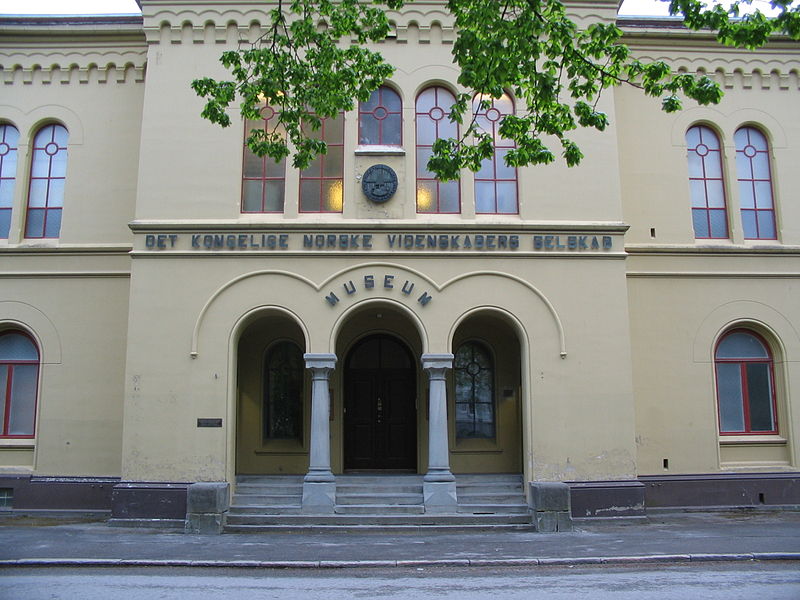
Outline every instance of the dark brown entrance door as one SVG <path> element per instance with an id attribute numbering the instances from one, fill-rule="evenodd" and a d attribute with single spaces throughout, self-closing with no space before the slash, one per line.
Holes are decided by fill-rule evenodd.
<path id="1" fill-rule="evenodd" d="M 403 343 L 389 335 L 374 335 L 363 339 L 352 349 L 346 361 L 345 382 L 345 424 L 344 463 L 345 469 L 416 469 L 416 369 L 410 353 Z"/>

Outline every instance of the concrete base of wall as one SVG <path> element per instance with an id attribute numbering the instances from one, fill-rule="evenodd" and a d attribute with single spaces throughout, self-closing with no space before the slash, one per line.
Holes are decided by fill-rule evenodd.
<path id="1" fill-rule="evenodd" d="M 709 475 L 664 475 L 642 476 L 638 478 L 645 488 L 645 502 L 647 509 L 740 507 L 757 508 L 800 505 L 800 473 L 726 473 Z"/>
<path id="2" fill-rule="evenodd" d="M 113 488 L 120 482 L 119 478 L 61 477 L 47 477 L 27 475 L 0 475 L 0 495 L 7 509 L 20 512 L 35 511 L 39 513 L 60 511 L 83 512 L 107 512 L 111 510 Z"/>

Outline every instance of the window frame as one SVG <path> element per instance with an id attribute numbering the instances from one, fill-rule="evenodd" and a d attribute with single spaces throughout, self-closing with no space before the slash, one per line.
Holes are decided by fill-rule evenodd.
<path id="1" fill-rule="evenodd" d="M 774 356 L 771 346 L 763 336 L 751 329 L 744 327 L 738 327 L 729 330 L 719 337 L 714 349 L 714 370 L 718 429 L 720 437 L 733 436 L 777 436 L 780 432 L 774 364 Z M 750 364 L 766 364 L 768 367 L 770 403 L 772 414 L 772 430 L 753 430 L 750 420 L 750 408 L 747 372 L 746 366 Z M 739 366 L 739 372 L 741 391 L 743 430 L 739 431 L 723 430 L 722 417 L 722 399 L 720 395 L 720 377 L 718 364 L 734 364 Z M 737 333 L 749 335 L 761 343 L 767 354 L 767 358 L 738 357 L 734 358 L 718 358 L 719 348 L 726 338 Z"/>
<path id="2" fill-rule="evenodd" d="M 24 239 L 58 239 L 61 234 L 61 230 L 66 180 L 66 171 L 68 158 L 69 136 L 69 131 L 62 123 L 52 122 L 40 126 L 34 135 L 31 149 L 30 170 L 28 181 L 28 191 L 25 218 Z M 31 199 L 34 181 L 46 181 L 46 188 L 43 206 L 31 206 Z M 37 150 L 42 150 L 48 155 L 47 172 L 47 177 L 33 175 L 36 170 Z M 62 151 L 65 153 L 64 176 L 53 176 L 53 157 Z M 32 211 L 43 211 L 41 226 L 41 235 L 30 232 Z M 51 207 L 51 195 L 52 183 L 58 180 L 65 182 L 57 205 Z M 54 235 L 48 235 L 48 218 L 58 212 L 58 229 Z M 55 142 L 57 128 L 63 129 L 65 135 L 66 145 L 62 147 Z M 50 141 L 38 146 L 40 136 L 49 128 L 51 128 Z M 55 144 L 57 149 L 52 154 L 46 149 L 51 144 Z"/>
<path id="3" fill-rule="evenodd" d="M 728 213 L 727 191 L 725 183 L 725 173 L 721 140 L 719 134 L 707 124 L 697 123 L 686 130 L 687 153 L 690 206 L 692 214 L 692 221 L 695 239 L 730 239 L 730 227 Z M 711 181 L 720 183 L 722 197 L 722 207 L 711 207 L 709 200 L 709 185 Z M 722 235 L 714 235 L 711 216 L 712 212 L 722 213 L 725 229 Z M 688 158 L 693 151 L 698 157 L 700 162 L 701 176 L 693 177 L 690 168 L 691 162 Z M 708 233 L 708 236 L 699 235 L 695 223 L 695 216 L 698 212 L 703 214 Z M 708 161 L 715 151 L 719 177 L 708 177 Z M 702 182 L 703 188 L 702 198 L 695 198 L 692 182 Z M 697 130 L 699 140 L 697 146 L 689 147 L 689 137 L 691 130 Z M 704 141 L 704 135 L 712 135 L 716 147 L 712 148 Z M 707 150 L 705 154 L 701 154 L 698 150 L 703 145 Z"/>
<path id="4" fill-rule="evenodd" d="M 751 124 L 746 124 L 737 128 L 733 138 L 736 151 L 737 181 L 740 192 L 739 196 L 743 235 L 745 240 L 778 240 L 778 232 L 775 205 L 775 197 L 771 159 L 772 149 L 768 136 L 761 128 Z M 758 204 L 757 183 L 768 183 L 770 198 L 770 208 L 759 208 Z M 771 238 L 760 235 L 760 213 L 769 213 L 774 234 Z M 766 163 L 768 179 L 756 178 L 753 160 L 760 154 L 764 155 Z M 749 183 L 752 189 L 753 201 L 753 208 L 745 208 L 742 200 L 741 187 Z M 748 236 L 745 224 L 745 213 L 754 213 L 756 233 L 755 237 Z M 753 145 L 750 134 L 751 130 L 757 132 L 764 140 L 764 149 L 758 149 Z M 739 162 L 741 154 L 749 163 L 749 177 L 744 177 L 739 168 Z M 740 147 L 738 139 L 738 134 L 743 131 L 747 133 L 747 144 Z M 753 156 L 748 156 L 747 147 L 752 147 L 755 153 Z"/>
<path id="5" fill-rule="evenodd" d="M 371 93 L 370 101 L 374 94 L 378 94 L 377 105 L 372 109 L 368 111 L 364 110 L 364 103 L 359 101 L 358 110 L 358 134 L 359 146 L 383 146 L 402 147 L 403 143 L 403 102 L 402 97 L 399 92 L 389 85 L 383 84 Z M 393 115 L 397 115 L 399 119 L 398 131 L 399 139 L 397 143 L 388 143 L 384 142 L 385 133 L 384 128 L 387 119 Z M 364 142 L 362 136 L 365 119 L 374 119 L 377 121 L 378 135 L 378 142 Z M 386 90 L 395 95 L 399 104 L 399 110 L 391 110 L 383 103 L 383 95 Z M 378 117 L 375 113 L 380 109 L 386 113 L 384 117 Z"/>
<path id="6" fill-rule="evenodd" d="M 3 406 L 2 420 L 0 420 L 0 440 L 27 439 L 35 439 L 36 435 L 38 403 L 39 399 L 39 382 L 41 371 L 41 351 L 36 341 L 28 332 L 18 329 L 8 329 L 0 331 L 0 338 L 9 335 L 19 335 L 25 338 L 30 342 L 37 354 L 37 360 L 6 359 L 0 358 L 0 369 L 6 368 L 6 383 L 5 390 L 2 390 L 3 396 Z M 29 366 L 34 364 L 36 368 L 35 377 L 35 384 L 33 392 L 32 425 L 31 434 L 9 434 L 11 408 L 13 399 L 11 395 L 13 382 L 13 371 L 15 366 Z"/>
<path id="7" fill-rule="evenodd" d="M 14 194 L 16 186 L 16 176 L 19 157 L 18 152 L 20 135 L 19 130 L 13 123 L 7 122 L 0 122 L 0 190 L 4 187 L 10 187 L 10 203 L 7 207 L 0 204 L 0 214 L 6 213 L 8 225 L 8 229 L 4 231 L 0 224 L 0 239 L 9 239 L 11 221 L 14 204 Z M 14 146 L 7 141 L 7 133 L 10 129 L 16 132 L 16 145 Z M 13 155 L 13 168 L 7 165 L 11 164 L 11 158 L 6 158 Z"/>
<path id="8" fill-rule="evenodd" d="M 454 437 L 457 443 L 469 440 L 497 440 L 497 417 L 496 364 L 495 357 L 489 344 L 479 339 L 466 339 L 460 343 L 454 354 L 453 373 L 453 402 L 454 414 L 453 418 L 454 432 Z M 488 369 L 488 377 L 490 388 L 490 402 L 474 402 L 475 395 L 474 384 L 470 400 L 461 402 L 459 398 L 457 381 L 459 368 L 457 365 L 459 353 L 467 346 L 476 347 L 480 349 L 489 364 Z M 460 403 L 472 406 L 473 422 L 473 432 L 475 428 L 475 404 L 490 404 L 492 419 L 491 424 L 492 432 L 491 436 L 478 435 L 460 436 L 459 431 L 458 407 Z"/>
<path id="9" fill-rule="evenodd" d="M 494 142 L 494 151 L 491 159 L 484 159 L 484 163 L 491 162 L 492 177 L 481 177 L 479 173 L 483 170 L 483 166 L 474 175 L 475 215 L 520 215 L 519 182 L 518 169 L 513 166 L 513 178 L 498 178 L 498 160 L 502 161 L 501 152 L 517 148 L 514 142 L 500 137 L 499 131 L 500 123 L 505 116 L 515 114 L 516 106 L 512 95 L 505 90 L 502 97 L 497 99 L 493 98 L 486 98 L 480 99 L 478 95 L 474 96 L 472 102 L 473 116 L 477 120 L 483 117 L 489 120 L 492 124 L 490 131 L 479 125 L 477 126 L 491 135 Z M 498 207 L 498 199 L 497 186 L 499 182 L 514 182 L 514 198 L 515 210 L 499 212 Z M 494 190 L 493 198 L 494 210 L 490 211 L 484 210 L 479 210 L 479 195 L 478 188 L 480 183 L 488 183 L 491 182 Z M 494 104 L 506 96 L 510 104 L 510 112 L 502 112 Z M 481 101 L 491 101 L 491 106 L 485 109 L 481 108 Z M 496 111 L 499 115 L 494 119 L 489 117 L 489 111 Z"/>
<path id="10" fill-rule="evenodd" d="M 282 171 L 282 176 L 268 176 L 268 161 L 276 162 L 268 156 L 258 157 L 248 148 L 247 141 L 251 131 L 259 123 L 251 120 L 245 120 L 242 164 L 242 187 L 240 207 L 241 214 L 281 214 L 285 212 L 286 196 L 286 158 L 281 159 L 280 163 L 276 163 Z M 257 181 L 261 183 L 261 210 L 245 210 L 245 190 L 247 181 Z M 268 182 L 280 182 L 282 187 L 282 195 L 280 203 L 280 209 L 266 211 Z M 261 161 L 260 176 L 247 176 L 247 166 L 248 153 Z M 273 106 L 264 106 L 261 110 L 262 114 L 267 108 L 273 112 L 268 118 L 262 119 L 262 127 L 266 130 L 269 126 L 269 121 L 279 113 Z"/>
<path id="11" fill-rule="evenodd" d="M 420 165 L 420 150 L 426 150 L 432 148 L 432 144 L 420 144 L 420 116 L 426 116 L 433 121 L 434 133 L 434 140 L 441 139 L 445 136 L 440 135 L 440 122 L 450 116 L 450 109 L 452 105 L 444 107 L 440 104 L 439 95 L 440 91 L 446 92 L 455 101 L 455 96 L 450 89 L 441 85 L 430 85 L 421 90 L 415 99 L 415 149 L 416 173 L 415 208 L 417 214 L 461 214 L 462 210 L 461 185 L 460 179 L 453 182 L 448 182 L 443 185 L 454 184 L 456 187 L 457 205 L 455 210 L 447 211 L 441 209 L 442 182 L 432 173 L 427 170 L 427 165 Z M 435 187 L 435 210 L 420 210 L 419 194 L 420 182 L 432 182 Z M 430 90 L 434 92 L 434 105 L 428 112 L 420 112 L 419 102 L 422 95 Z M 430 114 L 437 108 L 441 111 L 442 115 L 438 120 Z M 458 123 L 454 123 L 456 138 L 459 134 L 459 128 Z M 425 173 L 425 177 L 420 174 Z"/>

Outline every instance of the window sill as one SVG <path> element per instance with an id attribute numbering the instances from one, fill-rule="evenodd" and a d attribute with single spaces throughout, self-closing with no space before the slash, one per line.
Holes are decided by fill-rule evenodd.
<path id="1" fill-rule="evenodd" d="M 383 155 L 390 156 L 404 156 L 406 153 L 405 148 L 401 146 L 383 145 L 360 145 L 355 148 L 354 153 L 357 156 L 379 156 Z"/>
<path id="2" fill-rule="evenodd" d="M 0 439 L 0 449 L 8 448 L 23 449 L 33 449 L 35 446 L 35 440 L 30 438 L 18 439 L 8 438 L 10 439 Z"/>
<path id="3" fill-rule="evenodd" d="M 786 439 L 777 435 L 734 435 L 730 436 L 720 436 L 719 445 L 787 445 L 787 440 Z"/>

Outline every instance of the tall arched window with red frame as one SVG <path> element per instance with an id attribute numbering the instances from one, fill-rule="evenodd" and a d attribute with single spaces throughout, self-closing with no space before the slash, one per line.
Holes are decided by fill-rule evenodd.
<path id="1" fill-rule="evenodd" d="M 475 173 L 475 213 L 480 214 L 518 214 L 519 210 L 518 203 L 517 168 L 506 166 L 505 157 L 509 150 L 515 148 L 514 142 L 500 136 L 499 129 L 503 116 L 514 113 L 514 105 L 510 96 L 505 92 L 500 98 L 496 98 L 476 96 L 473 101 L 473 110 L 478 127 L 493 138 L 495 149 L 492 158 L 483 160 L 479 171 Z"/>
<path id="2" fill-rule="evenodd" d="M 778 428 L 774 382 L 774 370 L 773 359 L 768 345 L 761 336 L 752 331 L 744 329 L 736 329 L 724 335 L 718 343 L 715 353 L 715 366 L 720 433 L 724 435 L 741 434 L 778 434 Z"/>
<path id="3" fill-rule="evenodd" d="M 58 238 L 60 234 L 66 173 L 68 133 L 66 128 L 59 124 L 48 124 L 39 129 L 34 138 L 25 232 L 25 238 Z"/>
<path id="4" fill-rule="evenodd" d="M 327 145 L 327 150 L 326 154 L 318 156 L 307 168 L 300 172 L 300 195 L 299 212 L 304 213 L 340 213 L 343 209 L 344 115 L 340 113 L 337 117 L 322 119 L 319 128 L 315 130 L 309 122 L 304 122 L 302 126 L 307 136 L 325 141 Z"/>
<path id="5" fill-rule="evenodd" d="M 359 104 L 359 145 L 385 145 L 398 146 L 402 145 L 402 102 L 398 93 L 390 87 L 384 85 L 373 91 L 369 99 Z"/>
<path id="6" fill-rule="evenodd" d="M 436 86 L 425 89 L 418 96 L 416 102 L 416 204 L 418 213 L 458 214 L 461 210 L 459 181 L 440 182 L 426 167 L 432 152 L 433 143 L 439 138 L 458 138 L 458 124 L 449 120 L 451 106 L 455 103 L 455 97 L 450 91 L 443 87 Z"/>
<path id="7" fill-rule="evenodd" d="M 724 183 L 723 179 L 721 146 L 718 136 L 709 126 L 696 125 L 687 129 L 686 136 L 691 207 L 695 239 L 727 239 L 729 234 Z"/>
<path id="8" fill-rule="evenodd" d="M 2 417 L 1 422 L 0 438 L 34 438 L 39 367 L 40 361 L 39 352 L 33 340 L 26 334 L 16 330 L 0 331 L 0 393 Z"/>
<path id="9" fill-rule="evenodd" d="M 12 124 L 0 124 L 0 239 L 7 239 L 9 235 L 17 166 L 17 156 L 19 132 Z"/>
<path id="10" fill-rule="evenodd" d="M 245 124 L 245 139 L 243 157 L 243 180 L 241 213 L 282 213 L 284 209 L 285 169 L 285 158 L 278 162 L 268 156 L 260 157 L 253 153 L 248 146 L 246 141 L 253 129 L 263 129 L 268 134 L 277 134 L 285 139 L 285 130 L 278 122 L 278 114 L 272 106 L 266 106 L 261 109 L 262 121 L 247 120 Z"/>
<path id="11" fill-rule="evenodd" d="M 737 130 L 734 136 L 742 222 L 745 239 L 777 239 L 772 180 L 769 156 L 769 144 L 765 135 L 755 127 L 745 126 Z"/>

